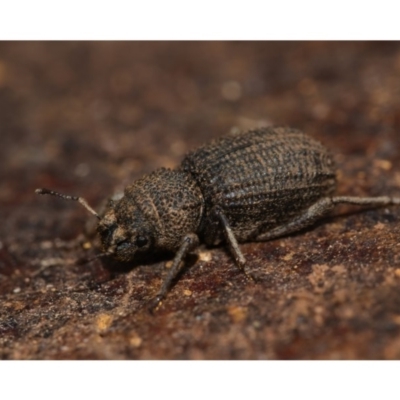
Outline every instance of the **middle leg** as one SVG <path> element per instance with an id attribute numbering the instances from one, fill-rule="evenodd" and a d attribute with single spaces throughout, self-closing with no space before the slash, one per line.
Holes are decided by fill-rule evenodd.
<path id="1" fill-rule="evenodd" d="M 255 279 L 247 270 L 245 264 L 246 264 L 246 260 L 241 251 L 238 242 L 228 221 L 225 215 L 220 207 L 216 206 L 213 210 L 214 215 L 218 218 L 222 226 L 226 240 L 234 257 L 236 262 L 239 267 L 243 272 L 248 279 L 255 281 Z"/>

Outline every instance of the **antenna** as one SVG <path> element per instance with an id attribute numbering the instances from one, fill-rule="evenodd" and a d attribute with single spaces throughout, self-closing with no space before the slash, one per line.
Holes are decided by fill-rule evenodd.
<path id="1" fill-rule="evenodd" d="M 92 214 L 98 218 L 100 221 L 100 217 L 98 213 L 91 207 L 89 205 L 86 201 L 86 200 L 81 197 L 66 195 L 44 188 L 40 188 L 35 190 L 36 195 L 37 194 L 44 195 L 51 195 L 59 197 L 66 200 L 71 200 L 79 202 L 82 205 Z"/>

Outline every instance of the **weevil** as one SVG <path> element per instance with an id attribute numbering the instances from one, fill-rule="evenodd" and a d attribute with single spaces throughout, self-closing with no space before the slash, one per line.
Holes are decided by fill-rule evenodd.
<path id="1" fill-rule="evenodd" d="M 121 261 L 131 261 L 138 252 L 151 252 L 159 250 L 168 250 L 176 253 L 172 265 L 158 293 L 151 302 L 150 308 L 154 309 L 165 296 L 184 262 L 185 256 L 201 242 L 212 246 L 227 243 L 237 264 L 248 277 L 252 277 L 238 242 L 265 241 L 289 234 L 310 226 L 340 203 L 374 206 L 400 204 L 400 198 L 387 196 L 371 197 L 335 196 L 336 184 L 336 169 L 332 155 L 322 144 L 296 129 L 283 127 L 268 127 L 248 131 L 238 135 L 230 135 L 220 138 L 189 153 L 176 169 L 159 169 L 143 177 L 125 188 L 123 197 L 117 201 L 110 201 L 104 213 L 100 216 L 83 198 L 65 195 L 46 189 L 37 189 L 35 193 L 55 195 L 65 199 L 78 201 L 99 220 L 97 228 L 104 251 L 99 256 L 111 256 Z"/>

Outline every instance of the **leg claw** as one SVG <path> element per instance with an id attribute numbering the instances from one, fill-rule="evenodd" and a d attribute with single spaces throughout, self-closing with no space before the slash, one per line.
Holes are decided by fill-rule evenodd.
<path id="1" fill-rule="evenodd" d="M 162 298 L 162 296 L 158 295 L 157 296 L 149 301 L 148 307 L 148 311 L 152 314 L 154 314 L 154 313 L 159 306 L 161 302 Z"/>

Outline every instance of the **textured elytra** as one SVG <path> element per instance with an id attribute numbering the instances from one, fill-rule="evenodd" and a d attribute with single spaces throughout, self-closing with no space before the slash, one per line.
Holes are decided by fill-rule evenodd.
<path id="1" fill-rule="evenodd" d="M 217 222 L 212 214 L 213 206 L 220 206 L 225 214 L 238 241 L 242 242 L 256 240 L 259 234 L 286 223 L 319 199 L 332 193 L 336 187 L 334 164 L 332 156 L 324 146 L 296 129 L 278 127 L 258 129 L 242 134 L 223 137 L 188 154 L 182 163 L 182 168 L 192 174 L 202 191 L 206 206 L 205 214 L 200 231 L 207 243 L 218 243 L 222 237 L 222 230 L 215 229 Z"/>

